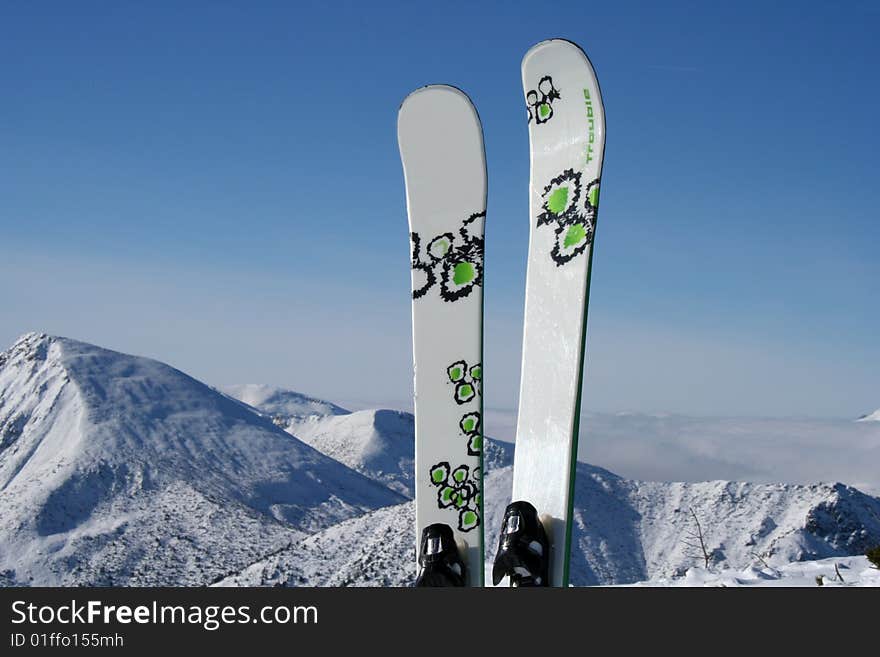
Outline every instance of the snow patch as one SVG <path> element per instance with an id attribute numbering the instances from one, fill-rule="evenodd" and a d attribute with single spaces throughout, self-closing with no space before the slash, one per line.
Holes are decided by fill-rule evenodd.
<path id="1" fill-rule="evenodd" d="M 811 561 L 787 563 L 777 568 L 750 566 L 741 570 L 727 569 L 712 571 L 701 568 L 690 568 L 682 578 L 660 578 L 639 583 L 635 586 L 662 587 L 735 587 L 752 586 L 809 587 L 823 586 L 840 587 L 846 586 L 863 587 L 880 587 L 880 569 L 875 567 L 863 556 L 831 558 Z"/>

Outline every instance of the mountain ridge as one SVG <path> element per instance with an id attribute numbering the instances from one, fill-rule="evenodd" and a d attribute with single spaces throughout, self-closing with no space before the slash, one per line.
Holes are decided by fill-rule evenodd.
<path id="1" fill-rule="evenodd" d="M 352 412 L 329 401 L 318 399 L 302 393 L 285 388 L 260 384 L 232 384 L 217 387 L 221 392 L 248 405 L 271 418 L 275 424 L 281 426 L 293 419 L 302 419 L 314 416 L 345 415 Z"/>
<path id="2" fill-rule="evenodd" d="M 678 579 L 704 563 L 701 553 L 686 544 L 695 527 L 689 512 L 692 508 L 701 522 L 711 557 L 709 572 L 755 568 L 780 568 L 790 563 L 863 554 L 865 546 L 880 542 L 880 515 L 880 501 L 842 484 L 774 485 L 722 481 L 694 483 L 638 482 L 626 480 L 600 468 L 578 463 L 572 547 L 571 581 L 574 586 L 627 584 Z M 411 586 L 415 579 L 414 502 L 406 502 L 342 522 L 298 542 L 217 582 L 218 586 Z M 510 465 L 488 471 L 485 477 L 486 503 L 486 564 L 491 564 L 497 541 L 493 529 L 499 527 L 512 482 L 512 469 Z M 495 447 L 505 451 L 513 446 L 501 444 Z"/>
<path id="3" fill-rule="evenodd" d="M 691 509 L 704 527 L 713 568 L 745 568 L 766 559 L 776 564 L 860 553 L 875 541 L 880 543 L 880 500 L 842 483 L 802 484 L 764 484 L 723 480 L 696 482 L 652 482 L 627 479 L 598 466 L 577 462 L 571 581 L 580 585 L 632 583 L 655 578 L 682 576 L 692 564 L 702 563 L 702 557 L 686 544 L 695 526 Z M 370 583 L 347 568 L 351 559 L 363 561 L 363 554 L 370 554 L 395 572 L 381 579 L 407 585 L 414 579 L 414 542 L 412 509 L 403 504 L 394 515 L 383 509 L 347 522 L 273 557 L 272 563 L 253 564 L 244 580 L 253 584 L 284 584 L 284 569 L 303 575 L 291 562 L 316 558 L 334 563 L 332 572 L 348 574 L 341 579 L 360 586 Z M 493 528 L 498 527 L 512 487 L 512 458 L 515 445 L 487 437 L 484 446 L 487 557 L 495 552 Z M 348 455 L 341 450 L 348 443 L 333 436 L 332 426 L 345 418 L 310 417 L 309 443 L 356 467 L 359 456 L 357 442 Z M 395 558 L 388 558 L 379 544 L 370 544 L 368 526 L 373 516 L 382 541 L 392 540 L 383 549 Z M 343 537 L 348 532 L 359 537 L 361 558 L 349 555 Z M 407 448 L 397 457 L 413 461 L 412 437 L 387 443 Z M 396 412 L 412 427 L 412 414 Z M 342 581 L 319 578 L 318 582 Z M 405 566 L 395 568 L 396 559 Z"/>
<path id="4" fill-rule="evenodd" d="M 0 356 L 0 585 L 370 585 L 409 585 L 414 577 L 415 543 L 412 495 L 413 415 L 385 409 L 352 413 L 334 404 L 283 389 L 247 386 L 251 401 L 267 403 L 261 410 L 227 395 L 163 363 L 45 334 L 26 334 Z M 756 484 L 723 480 L 692 483 L 629 480 L 605 469 L 579 462 L 577 467 L 571 580 L 578 585 L 628 583 L 680 578 L 703 559 L 685 544 L 699 519 L 710 551 L 710 569 L 738 569 L 855 554 L 880 540 L 880 500 L 843 484 Z M 484 444 L 486 557 L 491 558 L 501 515 L 511 491 L 513 445 L 488 438 Z"/>
<path id="5" fill-rule="evenodd" d="M 293 438 L 268 420 L 193 378 L 159 361 L 122 354 L 70 339 L 33 333 L 23 336 L 0 357 L 0 571 L 14 572 L 14 580 L 42 584 L 202 584 L 259 556 L 347 518 L 400 501 L 405 498 Z"/>

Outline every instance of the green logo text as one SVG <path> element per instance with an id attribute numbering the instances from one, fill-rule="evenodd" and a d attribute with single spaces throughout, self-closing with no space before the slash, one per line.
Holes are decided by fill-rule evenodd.
<path id="1" fill-rule="evenodd" d="M 589 89 L 585 89 L 583 90 L 586 107 L 586 113 L 588 121 L 589 136 L 586 151 L 586 163 L 589 164 L 593 159 L 595 154 L 594 150 L 595 138 L 595 121 L 592 100 Z"/>

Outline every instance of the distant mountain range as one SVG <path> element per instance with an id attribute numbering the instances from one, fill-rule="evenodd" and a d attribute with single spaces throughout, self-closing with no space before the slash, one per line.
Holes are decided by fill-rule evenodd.
<path id="1" fill-rule="evenodd" d="M 390 409 L 350 412 L 334 404 L 287 390 L 256 385 L 230 386 L 218 391 L 164 364 L 57 337 L 29 333 L 0 355 L 0 585 L 208 585 L 407 585 L 414 578 L 413 417 Z M 679 577 L 704 559 L 686 544 L 699 521 L 710 553 L 710 569 L 777 568 L 789 562 L 859 554 L 880 540 L 880 500 L 843 484 L 788 485 L 725 482 L 665 483 L 630 481 L 600 468 L 578 463 L 572 576 L 575 584 L 624 583 Z M 489 559 L 511 487 L 512 444 L 489 440 L 486 445 L 486 534 Z"/>
<path id="2" fill-rule="evenodd" d="M 342 415 L 349 414 L 348 410 L 327 401 L 316 399 L 300 393 L 285 389 L 261 384 L 241 384 L 235 385 L 220 386 L 219 390 L 257 409 L 263 414 L 270 416 L 278 426 L 286 426 L 292 421 L 318 416 Z"/>
<path id="3" fill-rule="evenodd" d="M 737 568 L 863 553 L 867 547 L 880 542 L 880 500 L 843 484 L 790 485 L 726 482 L 670 483 L 627 480 L 595 466 L 577 464 L 575 527 L 572 555 L 572 581 L 576 584 L 630 583 L 657 577 L 677 577 L 703 559 L 688 543 L 698 521 L 706 538 L 713 568 Z M 414 510 L 411 504 L 380 510 L 340 524 L 248 568 L 223 583 L 259 585 L 307 581 L 323 585 L 408 583 L 414 579 Z M 362 473 L 412 497 L 413 421 L 411 414 L 392 411 L 362 411 L 351 415 L 315 416 L 285 423 L 291 433 Z M 503 509 L 511 497 L 513 444 L 487 439 L 485 459 L 486 471 L 487 551 L 491 558 Z M 325 565 L 322 572 L 301 572 L 301 566 L 315 561 Z M 371 574 L 376 568 L 383 573 L 378 579 Z"/>
<path id="4" fill-rule="evenodd" d="M 859 554 L 880 541 L 880 500 L 841 484 L 791 485 L 724 482 L 686 483 L 641 482 L 623 479 L 601 468 L 578 462 L 572 554 L 572 584 L 581 585 L 633 583 L 651 579 L 682 577 L 689 568 L 705 564 L 699 551 L 691 545 L 698 520 L 707 543 L 712 570 L 771 566 L 780 567 L 790 562 Z M 359 585 L 409 585 L 415 578 L 414 506 L 411 502 L 371 512 L 318 533 L 221 581 L 220 585 Z M 487 560 L 491 563 L 503 510 L 511 496 L 513 444 L 486 441 L 491 454 L 485 479 Z"/>

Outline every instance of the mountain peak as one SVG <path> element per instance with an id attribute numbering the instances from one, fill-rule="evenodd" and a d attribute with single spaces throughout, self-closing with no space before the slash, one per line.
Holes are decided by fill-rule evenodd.
<path id="1" fill-rule="evenodd" d="M 40 342 L 51 341 L 57 339 L 57 336 L 51 336 L 45 333 L 31 331 L 33 332 L 27 332 L 21 335 L 12 345 L 11 350 L 16 349 L 23 345 L 35 344 Z"/>
<path id="2" fill-rule="evenodd" d="M 404 498 L 297 440 L 251 409 L 162 362 L 116 352 L 74 340 L 34 333 L 23 336 L 0 357 L 0 571 L 14 571 L 15 580 L 57 585 L 69 582 L 100 584 L 200 584 L 253 559 L 254 552 L 275 549 L 309 533 Z"/>
<path id="3" fill-rule="evenodd" d="M 315 398 L 289 389 L 261 384 L 237 384 L 218 387 L 222 392 L 244 403 L 273 418 L 276 423 L 282 426 L 292 419 L 298 419 L 312 416 L 345 415 L 350 411 L 328 401 Z"/>
<path id="4" fill-rule="evenodd" d="M 411 413 L 385 409 L 358 411 L 341 415 L 292 418 L 283 426 L 287 432 L 322 452 L 370 478 L 379 481 L 407 497 L 414 497 L 414 419 Z"/>
<path id="5" fill-rule="evenodd" d="M 45 359 L 49 345 L 58 338 L 42 333 L 30 332 L 24 334 L 17 339 L 9 349 L 0 353 L 0 368 L 8 363 L 34 360 L 39 359 Z"/>

